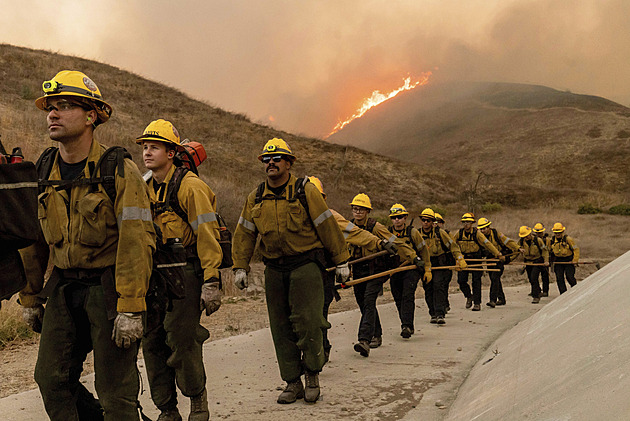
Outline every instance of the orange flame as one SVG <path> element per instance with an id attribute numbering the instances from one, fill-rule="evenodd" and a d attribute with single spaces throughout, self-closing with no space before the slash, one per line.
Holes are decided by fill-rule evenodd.
<path id="1" fill-rule="evenodd" d="M 425 73 L 422 73 L 418 80 L 412 83 L 411 81 L 411 77 L 404 78 L 404 84 L 400 87 L 386 94 L 382 93 L 378 90 L 374 90 L 369 98 L 365 99 L 362 104 L 351 117 L 343 121 L 339 121 L 333 129 L 325 138 L 329 137 L 342 129 L 352 121 L 363 116 L 370 109 L 394 97 L 400 92 L 414 89 L 418 86 L 422 86 L 428 83 L 429 78 L 432 74 L 430 71 Z"/>

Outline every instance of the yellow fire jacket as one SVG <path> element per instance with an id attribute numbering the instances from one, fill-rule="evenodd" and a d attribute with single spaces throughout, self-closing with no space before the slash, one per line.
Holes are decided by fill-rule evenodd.
<path id="1" fill-rule="evenodd" d="M 580 251 L 574 239 L 571 237 L 565 235 L 559 239 L 554 236 L 551 237 L 550 242 L 551 251 L 554 256 L 562 258 L 563 257 L 569 257 L 573 254 L 572 263 L 578 263 L 580 255 Z"/>
<path id="2" fill-rule="evenodd" d="M 391 243 L 395 243 L 396 236 L 389 231 L 385 226 L 378 222 L 375 223 L 371 232 L 366 230 L 367 226 L 361 226 L 355 225 L 352 221 L 351 223 L 362 231 L 369 233 L 373 236 L 377 237 L 378 241 L 382 240 Z M 346 240 L 350 245 L 350 256 L 355 259 L 367 256 L 377 251 L 377 250 L 369 248 L 357 242 L 353 242 L 346 239 Z"/>
<path id="3" fill-rule="evenodd" d="M 117 171 L 115 180 L 116 200 L 113 204 L 101 184 L 97 185 L 99 190 L 92 192 L 89 185 L 75 186 L 68 192 L 64 190 L 57 191 L 53 186 L 48 186 L 38 197 L 38 214 L 43 235 L 42 242 L 21 251 L 27 272 L 27 286 L 20 293 L 20 303 L 26 307 L 32 307 L 42 302 L 36 295 L 42 290 L 48 261 L 60 269 L 99 269 L 115 265 L 115 284 L 118 297 L 117 312 L 140 312 L 146 310 L 145 297 L 152 269 L 152 256 L 155 249 L 155 233 L 153 227 L 147 186 L 137 167 L 131 160 L 124 159 L 124 178 L 120 177 Z M 89 162 L 96 164 L 106 148 L 93 140 L 84 172 L 84 177 L 89 177 Z M 48 180 L 60 180 L 60 174 L 57 155 Z"/>
<path id="4" fill-rule="evenodd" d="M 500 253 L 497 249 L 483 234 L 480 230 L 473 228 L 471 232 L 467 232 L 461 227 L 452 237 L 459 247 L 463 254 L 475 253 L 480 251 L 480 245 L 481 245 L 496 257 L 499 257 Z"/>
<path id="5" fill-rule="evenodd" d="M 363 248 L 370 253 L 373 253 L 379 251 L 381 238 L 378 237 L 354 224 L 353 222 L 349 221 L 336 211 L 332 209 L 330 209 L 342 232 L 347 244 Z"/>
<path id="6" fill-rule="evenodd" d="M 519 241 L 518 245 L 526 251 L 523 254 L 525 261 L 533 261 L 538 259 L 543 258 L 545 263 L 548 263 L 549 259 L 549 252 L 542 239 L 536 236 L 532 236 L 531 240 L 526 240 L 522 237 Z"/>
<path id="7" fill-rule="evenodd" d="M 429 256 L 434 257 L 439 256 L 447 252 L 451 252 L 456 260 L 459 260 L 464 258 L 458 245 L 457 244 L 444 229 L 439 228 L 435 228 L 426 233 L 423 228 L 420 231 L 429 251 Z M 441 240 L 436 237 L 436 229 L 439 230 L 439 233 Z M 443 243 L 446 248 L 446 251 L 442 246 Z"/>
<path id="8" fill-rule="evenodd" d="M 519 247 L 518 243 L 501 232 L 497 230 L 496 232 L 500 241 L 507 247 L 514 252 L 519 251 Z M 494 237 L 494 235 L 489 235 L 488 239 L 497 250 L 502 249 L 499 243 Z"/>
<path id="9" fill-rule="evenodd" d="M 222 259 L 222 252 L 218 240 L 220 236 L 216 213 L 216 197 L 210 187 L 193 172 L 188 171 L 182 179 L 177 196 L 180 206 L 187 216 L 186 222 L 175 211 L 169 210 L 154 217 L 154 221 L 161 230 L 164 243 L 169 239 L 180 238 L 185 247 L 196 246 L 196 251 L 204 271 L 204 280 L 208 280 L 213 277 L 219 279 L 219 269 Z M 155 179 L 151 178 L 148 182 L 151 202 L 156 204 L 164 202 L 168 185 L 174 174 L 176 167 L 173 165 L 168 172 L 162 184 L 156 194 L 155 189 Z"/>
<path id="10" fill-rule="evenodd" d="M 431 272 L 431 265 L 429 251 L 427 245 L 419 232 L 416 228 L 411 228 L 409 236 L 406 235 L 407 231 L 407 226 L 401 231 L 396 230 L 391 226 L 392 233 L 396 236 L 395 244 L 398 248 L 398 256 L 400 257 L 401 263 L 412 264 L 416 256 L 417 256 L 416 249 L 420 251 L 420 257 L 424 262 L 425 272 Z"/>
<path id="11" fill-rule="evenodd" d="M 348 260 L 349 256 L 342 232 L 317 187 L 308 181 L 304 187 L 309 211 L 308 214 L 298 199 L 290 201 L 289 189 L 292 193 L 297 177 L 291 175 L 286 188 L 279 199 L 263 200 L 256 204 L 256 189 L 250 193 L 244 206 L 233 239 L 233 253 L 234 269 L 250 270 L 249 263 L 254 251 L 258 235 L 260 235 L 260 251 L 263 257 L 270 259 L 298 255 L 319 248 L 325 249 L 329 252 L 332 262 L 336 265 Z M 266 183 L 262 197 L 274 196 Z"/>

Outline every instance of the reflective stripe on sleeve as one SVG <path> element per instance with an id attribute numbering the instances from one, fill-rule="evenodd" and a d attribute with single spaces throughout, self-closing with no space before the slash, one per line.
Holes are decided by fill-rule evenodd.
<path id="1" fill-rule="evenodd" d="M 39 183 L 35 182 L 19 182 L 17 183 L 12 183 L 0 184 L 0 190 L 7 190 L 25 188 L 37 188 Z"/>
<path id="2" fill-rule="evenodd" d="M 393 244 L 395 241 L 397 237 L 394 235 L 392 235 L 388 240 L 387 238 L 387 242 Z"/>
<path id="3" fill-rule="evenodd" d="M 119 226 L 121 225 L 122 221 L 138 220 L 148 222 L 152 222 L 152 217 L 150 209 L 146 208 L 132 207 L 123 207 L 122 213 L 119 216 L 117 221 Z"/>
<path id="4" fill-rule="evenodd" d="M 218 221 L 217 220 L 216 215 L 217 214 L 213 212 L 210 212 L 199 215 L 198 215 L 197 219 L 191 223 L 191 227 L 195 233 L 197 231 L 199 226 L 205 223 Z"/>
<path id="5" fill-rule="evenodd" d="M 321 214 L 315 219 L 313 221 L 314 227 L 317 227 L 327 219 L 333 216 L 331 211 L 328 209 Z"/>
<path id="6" fill-rule="evenodd" d="M 352 230 L 357 226 L 351 222 L 349 222 L 347 226 L 344 228 L 343 233 L 344 239 L 345 239 L 349 236 L 352 231 Z"/>
<path id="7" fill-rule="evenodd" d="M 254 223 L 245 219 L 241 216 L 239 219 L 238 224 L 242 225 L 244 228 L 254 232 L 256 231 L 256 227 Z"/>

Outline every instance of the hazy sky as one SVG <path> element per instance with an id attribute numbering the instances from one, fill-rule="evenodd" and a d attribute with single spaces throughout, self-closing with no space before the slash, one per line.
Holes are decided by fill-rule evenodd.
<path id="1" fill-rule="evenodd" d="M 630 1 L 626 0 L 378 0 L 223 0 L 133 0 L 100 2 L 85 0 L 1 0 L 0 42 L 76 55 L 105 62 L 164 83 L 227 110 L 244 113 L 254 120 L 296 133 L 324 137 L 336 123 L 350 115 L 373 90 L 389 91 L 398 87 L 406 76 L 416 77 L 431 70 L 431 82 L 446 80 L 504 81 L 540 84 L 563 90 L 603 96 L 630 106 Z"/>

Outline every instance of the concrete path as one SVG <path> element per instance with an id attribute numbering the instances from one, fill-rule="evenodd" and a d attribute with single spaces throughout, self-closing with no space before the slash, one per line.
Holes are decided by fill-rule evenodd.
<path id="1" fill-rule="evenodd" d="M 575 287 L 544 307 L 536 314 L 502 336 L 483 355 L 462 387 L 449 413 L 449 420 L 630 420 L 630 251 L 581 282 Z M 498 350 L 496 357 L 491 350 Z"/>
<path id="2" fill-rule="evenodd" d="M 367 359 L 352 351 L 359 319 L 358 310 L 335 314 L 330 317 L 333 328 L 329 335 L 334 346 L 331 359 L 320 376 L 322 391 L 321 400 L 312 406 L 301 401 L 290 405 L 278 405 L 276 399 L 284 385 L 280 378 L 269 329 L 207 343 L 204 350 L 208 379 L 209 399 L 212 419 L 246 420 L 250 421 L 311 419 L 324 420 L 443 420 L 460 386 L 472 367 L 501 334 L 547 305 L 557 294 L 557 287 L 552 283 L 552 296 L 533 306 L 528 296 L 529 284 L 505 289 L 509 305 L 492 309 L 485 306 L 488 292 L 484 289 L 484 304 L 481 313 L 464 309 L 464 297 L 460 294 L 450 296 L 452 310 L 447 316 L 447 325 L 431 325 L 420 287 L 416 304 L 416 333 L 409 341 L 401 338 L 398 318 L 394 304 L 378 306 L 384 331 L 383 346 L 373 351 Z M 0 418 L 7 421 L 42 420 L 46 418 L 38 391 L 34 390 L 0 399 Z M 141 403 L 152 420 L 158 415 L 146 390 L 141 397 Z M 188 412 L 188 399 L 180 399 L 180 410 L 186 419 Z M 94 377 L 88 376 L 82 379 L 91 390 Z M 140 361 L 141 370 L 144 374 L 143 361 Z M 148 387 L 145 375 L 144 388 Z"/>

